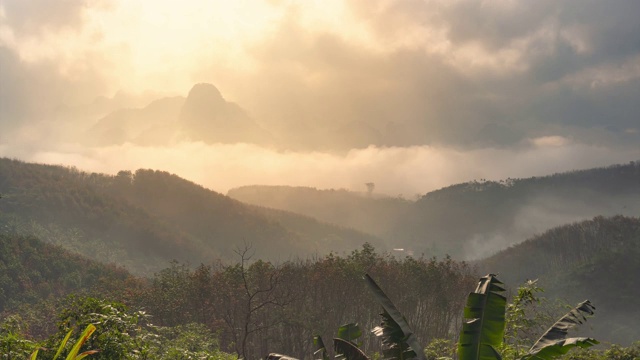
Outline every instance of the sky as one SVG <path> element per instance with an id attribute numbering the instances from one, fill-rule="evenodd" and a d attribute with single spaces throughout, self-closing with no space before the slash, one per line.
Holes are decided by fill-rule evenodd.
<path id="1" fill-rule="evenodd" d="M 350 0 L 296 1 L 274 0 L 201 1 L 83 0 L 0 0 L 0 155 L 24 160 L 76 166 L 81 170 L 114 173 L 122 169 L 152 168 L 170 171 L 222 193 L 235 186 L 256 184 L 295 185 L 365 191 L 364 182 L 376 182 L 376 191 L 409 197 L 462 181 L 543 175 L 563 171 L 640 160 L 640 16 L 640 2 L 633 0 L 516 1 L 512 0 Z M 198 83 L 214 84 L 226 101 L 236 103 L 254 122 L 274 136 L 275 144 L 219 143 L 179 137 L 169 142 L 149 145 L 132 141 L 97 143 L 89 135 L 104 116 L 120 108 L 141 108 L 164 96 L 184 96 Z"/>

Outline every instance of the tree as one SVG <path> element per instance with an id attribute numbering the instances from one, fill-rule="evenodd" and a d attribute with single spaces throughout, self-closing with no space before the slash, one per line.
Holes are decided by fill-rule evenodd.
<path id="1" fill-rule="evenodd" d="M 373 192 L 375 188 L 375 183 L 371 182 L 367 182 L 369 183 L 365 183 L 365 184 L 367 188 L 367 193 L 370 197 Z"/>
<path id="2" fill-rule="evenodd" d="M 236 352 L 240 358 L 247 359 L 257 357 L 249 350 L 256 347 L 250 347 L 254 334 L 267 331 L 282 320 L 278 313 L 286 305 L 291 301 L 287 293 L 281 290 L 281 271 L 270 263 L 259 260 L 250 264 L 253 254 L 250 244 L 234 251 L 240 258 L 240 262 L 236 266 L 232 266 L 225 269 L 223 275 L 225 288 L 221 289 L 224 311 L 222 317 L 232 336 Z"/>

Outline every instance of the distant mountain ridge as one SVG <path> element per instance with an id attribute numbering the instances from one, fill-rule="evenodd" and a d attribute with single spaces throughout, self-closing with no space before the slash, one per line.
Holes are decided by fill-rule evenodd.
<path id="1" fill-rule="evenodd" d="M 248 203 L 302 213 L 321 220 L 371 233 L 386 240 L 390 247 L 406 248 L 430 256 L 443 256 L 447 254 L 459 259 L 478 259 L 554 227 L 600 215 L 611 216 L 619 214 L 633 216 L 640 213 L 640 162 L 631 162 L 627 164 L 523 179 L 508 179 L 501 181 L 476 181 L 458 184 L 427 193 L 414 202 L 401 199 L 362 196 L 345 190 L 322 190 L 310 188 L 281 186 L 247 186 L 230 190 L 227 195 Z"/>
<path id="2" fill-rule="evenodd" d="M 139 274 L 149 274 L 166 266 L 171 259 L 195 264 L 235 258 L 234 250 L 248 244 L 252 245 L 257 257 L 274 261 L 325 253 L 332 251 L 351 251 L 366 242 L 379 246 L 380 240 L 370 235 L 326 224 L 295 214 L 270 211 L 247 205 L 165 172 L 149 170 L 140 170 L 134 173 L 123 171 L 116 176 L 82 172 L 75 169 L 48 165 L 30 164 L 8 159 L 0 159 L 0 193 L 4 194 L 0 202 L 0 223 L 24 229 L 21 234 L 42 233 L 44 238 L 58 239 L 69 248 L 82 249 L 88 257 L 101 256 L 96 260 L 113 261 Z"/>
<path id="3" fill-rule="evenodd" d="M 521 179 L 507 179 L 499 182 L 491 181 L 472 182 L 455 185 L 426 194 L 414 204 L 411 212 L 390 231 L 406 241 L 423 238 L 434 250 L 467 259 L 479 258 L 557 226 L 598 216 L 628 215 L 635 216 L 640 213 L 640 161 L 626 164 L 593 169 L 568 172 L 546 176 Z"/>
<path id="4" fill-rule="evenodd" d="M 395 224 L 404 213 L 410 209 L 411 201 L 374 194 L 367 195 L 342 189 L 338 190 L 325 190 L 308 187 L 276 186 L 267 186 L 255 185 L 235 188 L 228 191 L 227 195 L 233 198 L 250 204 L 289 211 L 302 214 L 341 226 L 352 228 L 379 236 L 388 236 L 387 230 Z"/>

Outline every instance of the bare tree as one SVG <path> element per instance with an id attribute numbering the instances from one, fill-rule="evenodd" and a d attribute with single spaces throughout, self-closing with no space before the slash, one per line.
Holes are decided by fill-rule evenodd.
<path id="1" fill-rule="evenodd" d="M 371 196 L 375 188 L 375 183 L 371 182 L 367 182 L 369 183 L 365 183 L 365 184 L 367 188 L 367 193 L 370 197 Z"/>
<path id="2" fill-rule="evenodd" d="M 240 258 L 239 263 L 233 267 L 231 277 L 239 281 L 232 281 L 231 286 L 227 290 L 226 310 L 223 316 L 225 322 L 229 329 L 234 342 L 235 350 L 241 359 L 255 358 L 254 354 L 250 354 L 250 349 L 254 349 L 258 346 L 251 346 L 254 335 L 267 331 L 281 322 L 282 318 L 279 314 L 284 307 L 291 302 L 291 298 L 281 285 L 281 271 L 270 263 L 259 260 L 251 262 L 254 253 L 251 245 L 245 244 L 243 248 L 239 248 L 234 251 Z M 261 346 L 268 348 L 268 343 Z"/>

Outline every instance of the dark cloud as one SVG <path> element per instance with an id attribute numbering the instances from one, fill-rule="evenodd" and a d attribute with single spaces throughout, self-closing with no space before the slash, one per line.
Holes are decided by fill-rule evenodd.
<path id="1" fill-rule="evenodd" d="M 64 90 L 55 75 L 57 71 L 52 64 L 30 64 L 22 62 L 16 54 L 7 48 L 0 46 L 0 121 L 2 121 L 3 129 L 8 129 L 28 120 L 37 120 L 37 116 L 55 109 L 57 99 L 52 99 L 52 94 Z"/>
<path id="2" fill-rule="evenodd" d="M 17 54 L 6 47 L 0 46 L 0 124 L 3 130 L 0 137 L 5 139 L 12 136 L 12 131 L 24 126 L 36 126 L 36 124 L 46 122 L 58 125 L 57 128 L 62 129 L 74 125 L 69 123 L 72 115 L 84 115 L 74 113 L 72 107 L 80 103 L 90 103 L 99 94 L 104 91 L 105 81 L 100 70 L 97 66 L 100 62 L 93 60 L 94 66 L 83 69 L 75 69 L 73 76 L 61 73 L 59 64 L 54 61 L 45 60 L 36 62 L 29 62 L 21 60 Z M 79 120 L 87 123 L 87 117 Z"/>
<path id="3" fill-rule="evenodd" d="M 269 114 L 268 118 L 306 125 L 282 126 L 283 129 L 338 128 L 352 121 L 366 122 L 382 134 L 383 142 L 389 145 L 427 144 L 437 142 L 466 147 L 509 146 L 531 137 L 559 134 L 579 137 L 589 133 L 588 142 L 600 137 L 599 142 L 612 146 L 633 145 L 633 141 L 619 139 L 634 137 L 624 130 L 638 127 L 638 85 L 640 74 L 629 74 L 629 78 L 594 89 L 588 77 L 590 69 L 599 68 L 615 72 L 627 63 L 640 61 L 640 16 L 640 3 L 636 1 L 586 1 L 579 4 L 570 1 L 500 2 L 350 1 L 349 5 L 359 24 L 364 24 L 377 35 L 376 41 L 390 46 L 383 51 L 368 48 L 340 34 L 312 32 L 300 25 L 294 13 L 271 38 L 261 43 L 252 54 L 260 66 L 255 82 L 275 85 L 265 87 L 255 112 Z M 497 62 L 495 66 L 471 66 L 475 59 L 472 51 L 467 64 L 450 62 L 454 55 L 431 50 L 428 41 L 393 46 L 394 41 L 413 34 L 417 29 L 441 35 L 451 44 L 449 51 L 454 52 L 466 46 L 479 49 L 478 57 Z M 517 60 L 514 68 L 500 68 L 502 52 L 512 52 Z M 585 78 L 578 81 L 567 81 L 572 78 Z"/>

